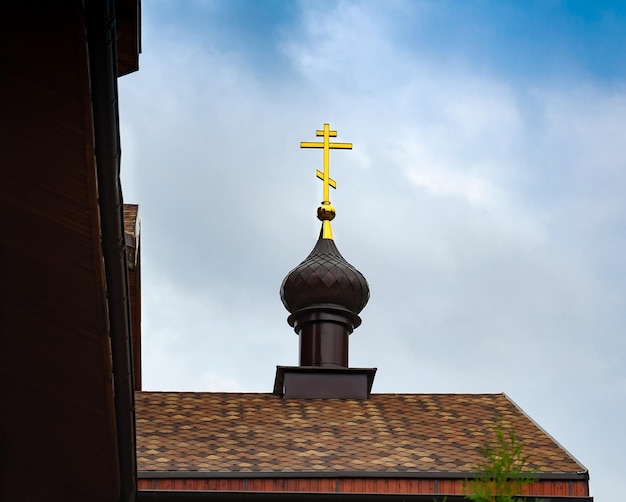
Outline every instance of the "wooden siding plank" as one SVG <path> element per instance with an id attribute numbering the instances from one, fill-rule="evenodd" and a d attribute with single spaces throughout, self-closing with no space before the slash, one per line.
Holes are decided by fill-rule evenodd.
<path id="1" fill-rule="evenodd" d="M 264 478 L 260 479 L 222 478 L 191 479 L 182 477 L 174 479 L 138 479 L 138 490 L 166 490 L 173 489 L 185 491 L 203 490 L 214 491 L 245 491 L 247 482 L 247 491 L 272 492 L 295 492 L 332 493 L 337 491 L 337 485 L 341 493 L 436 494 L 460 495 L 465 494 L 464 480 L 456 479 L 367 478 Z M 589 496 L 586 492 L 587 484 L 585 480 L 550 480 L 542 479 L 528 485 L 522 491 L 522 495 L 537 496 Z M 437 483 L 437 492 L 434 491 Z"/>

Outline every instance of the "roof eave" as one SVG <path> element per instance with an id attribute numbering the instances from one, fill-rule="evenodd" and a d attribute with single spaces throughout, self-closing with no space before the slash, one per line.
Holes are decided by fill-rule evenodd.
<path id="1" fill-rule="evenodd" d="M 116 29 L 113 0 L 104 0 L 86 5 L 86 15 L 94 127 L 95 153 L 98 182 L 98 200 L 100 213 L 102 248 L 105 267 L 113 374 L 118 456 L 121 486 L 120 500 L 133 502 L 136 495 L 136 456 L 135 411 L 130 334 L 130 307 L 124 234 L 123 204 L 119 172 L 120 168 L 119 113 L 118 111 Z"/>

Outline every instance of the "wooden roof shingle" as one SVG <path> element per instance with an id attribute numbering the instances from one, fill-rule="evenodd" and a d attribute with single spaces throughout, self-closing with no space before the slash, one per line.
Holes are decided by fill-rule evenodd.
<path id="1" fill-rule="evenodd" d="M 439 472 L 470 474 L 481 460 L 479 448 L 493 438 L 492 426 L 499 422 L 505 427 L 513 427 L 517 438 L 524 443 L 524 452 L 529 455 L 529 468 L 541 473 L 579 473 L 585 471 L 584 467 L 530 419 L 505 394 L 373 394 L 369 400 L 321 400 L 285 399 L 273 394 L 247 393 L 169 392 L 137 392 L 136 397 L 138 471 L 200 471 L 208 473 L 292 472 L 363 473 L 373 472 L 384 473 Z"/>

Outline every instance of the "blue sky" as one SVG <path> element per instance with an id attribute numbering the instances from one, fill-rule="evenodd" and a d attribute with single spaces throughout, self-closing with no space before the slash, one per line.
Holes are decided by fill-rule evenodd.
<path id="1" fill-rule="evenodd" d="M 626 415 L 626 264 L 626 2 L 477 1 L 258 2 L 228 1 L 144 3 L 142 15 L 143 45 L 139 72 L 120 79 L 124 199 L 140 204 L 142 227 L 144 387 L 149 390 L 271 391 L 276 365 L 297 364 L 297 342 L 277 293 L 284 275 L 309 254 L 319 231 L 314 214 L 322 193 L 314 173 L 322 158 L 298 147 L 327 121 L 354 150 L 332 153 L 331 170 L 338 187 L 330 196 L 338 212 L 332 226 L 340 252 L 368 278 L 373 295 L 351 340 L 350 365 L 378 368 L 374 392 L 505 392 L 591 470 L 592 493 L 598 500 L 618 502 L 626 445 L 622 424 Z"/>
<path id="2" fill-rule="evenodd" d="M 427 51 L 442 61 L 464 59 L 480 71 L 494 72 L 526 83 L 553 78 L 587 77 L 599 81 L 622 80 L 626 74 L 626 63 L 622 55 L 626 42 L 623 26 L 626 15 L 626 5 L 622 2 L 585 1 L 528 1 L 522 2 L 472 1 L 415 1 L 370 1 L 358 8 L 377 10 L 382 16 L 378 21 L 384 23 L 387 34 L 394 43 L 405 48 L 407 55 Z M 187 2 L 183 3 L 161 2 L 157 13 L 145 12 L 144 19 L 152 15 L 162 28 L 185 32 L 189 38 L 242 56 L 262 74 L 269 70 L 289 71 L 289 65 L 280 50 L 280 43 L 303 24 L 303 7 L 296 2 L 233 0 L 229 2 Z M 319 1 L 307 8 L 321 15 L 326 11 L 334 11 L 341 2 Z"/>

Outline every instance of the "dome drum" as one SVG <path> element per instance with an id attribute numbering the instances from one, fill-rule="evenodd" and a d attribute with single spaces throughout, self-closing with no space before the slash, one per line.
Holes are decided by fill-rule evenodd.
<path id="1" fill-rule="evenodd" d="M 300 347 L 300 366 L 335 367 L 348 368 L 348 352 L 349 336 L 361 321 L 358 316 L 338 305 L 326 304 L 302 309 L 288 317 L 289 324 L 293 326 L 295 332 L 299 335 Z"/>

